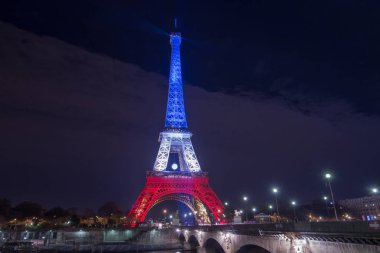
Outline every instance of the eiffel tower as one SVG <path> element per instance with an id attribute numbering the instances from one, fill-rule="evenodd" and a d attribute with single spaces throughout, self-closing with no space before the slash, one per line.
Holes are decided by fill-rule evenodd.
<path id="1" fill-rule="evenodd" d="M 175 200 L 183 203 L 189 207 L 193 214 L 197 223 L 225 223 L 223 205 L 209 184 L 208 174 L 202 171 L 193 147 L 191 140 L 192 135 L 188 130 L 184 103 L 180 55 L 180 47 L 182 39 L 181 34 L 177 32 L 173 32 L 170 36 L 171 52 L 171 61 L 169 79 L 169 88 L 166 115 L 165 124 L 165 129 L 160 133 L 159 137 L 160 147 L 152 171 L 148 171 L 146 177 L 146 183 L 144 187 L 126 218 L 125 226 L 134 227 L 140 222 L 143 222 L 150 209 L 159 203 L 168 200 Z"/>

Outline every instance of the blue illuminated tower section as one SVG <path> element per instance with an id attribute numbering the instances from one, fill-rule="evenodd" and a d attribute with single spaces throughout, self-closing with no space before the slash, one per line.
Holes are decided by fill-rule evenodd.
<path id="1" fill-rule="evenodd" d="M 194 151 L 191 141 L 192 134 L 187 130 L 188 127 L 186 117 L 184 102 L 182 78 L 181 67 L 180 48 L 182 38 L 180 33 L 174 32 L 170 35 L 171 53 L 171 60 L 169 78 L 169 86 L 167 106 L 165 122 L 165 130 L 160 133 L 160 147 L 154 166 L 155 171 L 189 172 L 200 172 L 201 168 Z"/>
<path id="2" fill-rule="evenodd" d="M 180 33 L 172 33 L 170 37 L 170 43 L 172 48 L 169 81 L 169 88 L 167 106 L 165 124 L 165 128 L 170 129 L 187 129 L 187 123 L 184 102 L 183 94 L 182 77 L 181 69 L 180 48 L 182 38 Z"/>

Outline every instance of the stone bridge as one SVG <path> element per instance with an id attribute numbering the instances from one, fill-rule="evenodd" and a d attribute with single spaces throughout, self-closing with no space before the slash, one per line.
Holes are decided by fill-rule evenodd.
<path id="1" fill-rule="evenodd" d="M 361 222 L 322 222 L 318 223 L 297 223 L 275 224 L 250 224 L 188 227 L 181 227 L 176 229 L 180 240 L 187 243 L 193 248 L 203 249 L 208 253 L 247 253 L 296 253 L 300 252 L 305 253 L 354 253 L 358 252 L 363 253 L 370 253 L 380 252 L 380 232 L 377 223 Z"/>

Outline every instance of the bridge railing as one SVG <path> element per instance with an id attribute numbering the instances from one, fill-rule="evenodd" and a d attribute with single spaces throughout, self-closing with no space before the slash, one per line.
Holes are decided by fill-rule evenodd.
<path id="1" fill-rule="evenodd" d="M 258 234 L 267 231 L 290 232 L 318 233 L 329 233 L 352 234 L 363 234 L 372 235 L 380 237 L 380 230 L 379 223 L 376 222 L 358 221 L 347 222 L 307 222 L 285 223 L 274 223 L 252 224 L 231 224 L 225 225 L 207 226 L 209 227 L 201 226 L 194 229 L 197 229 L 211 231 L 221 231 L 219 230 L 229 231 L 242 234 Z"/>

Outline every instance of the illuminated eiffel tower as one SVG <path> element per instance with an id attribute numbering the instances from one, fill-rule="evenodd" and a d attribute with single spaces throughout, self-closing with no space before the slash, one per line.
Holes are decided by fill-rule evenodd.
<path id="1" fill-rule="evenodd" d="M 186 129 L 188 128 L 185 110 L 183 92 L 180 53 L 180 47 L 182 39 L 181 34 L 177 32 L 173 32 L 170 36 L 170 43 L 172 48 L 169 81 L 169 88 L 166 115 L 165 124 L 165 129 L 161 132 L 159 137 L 160 145 L 156 160 L 152 171 L 147 171 L 146 184 L 129 213 L 126 219 L 126 226 L 134 227 L 138 222 L 142 222 L 151 208 L 162 201 L 171 200 L 180 201 L 189 207 L 198 223 L 207 223 L 211 221 L 215 223 L 224 223 L 223 205 L 209 185 L 207 173 L 202 171 L 194 150 L 191 140 L 192 134 Z"/>

